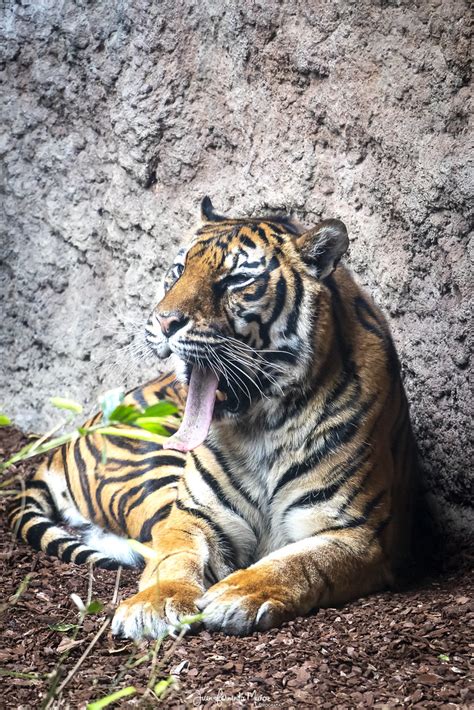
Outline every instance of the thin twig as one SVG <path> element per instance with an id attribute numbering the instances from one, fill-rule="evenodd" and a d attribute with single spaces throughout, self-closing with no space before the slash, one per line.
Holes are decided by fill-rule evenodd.
<path id="1" fill-rule="evenodd" d="M 118 566 L 116 576 L 115 583 L 111 603 L 114 607 L 117 604 L 118 600 L 119 588 L 122 571 L 122 566 Z"/>
<path id="2" fill-rule="evenodd" d="M 160 636 L 155 643 L 152 654 L 150 674 L 149 681 L 147 685 L 147 690 L 152 690 L 156 683 L 156 679 L 159 668 L 157 668 L 157 655 L 160 648 L 164 639 Z"/>
<path id="3" fill-rule="evenodd" d="M 18 476 L 17 479 L 19 481 L 21 489 L 21 506 L 20 513 L 15 523 L 13 530 L 13 537 L 16 538 L 18 537 L 18 533 L 21 522 L 26 506 L 26 487 L 24 479 L 20 476 Z"/>
<path id="4" fill-rule="evenodd" d="M 96 644 L 104 634 L 111 622 L 111 618 L 107 618 L 104 622 L 74 666 L 64 680 L 54 692 L 44 708 L 44 710 L 49 710 L 55 700 L 59 698 L 64 689 L 74 677 L 79 669 L 90 653 Z M 118 596 L 118 590 L 122 568 L 120 566 L 117 571 L 113 595 L 112 599 L 112 603 L 115 604 Z"/>
<path id="5" fill-rule="evenodd" d="M 55 425 L 46 433 L 38 438 L 32 445 L 30 451 L 33 452 L 41 446 L 66 424 L 73 420 L 71 419 L 67 420 L 64 420 Z"/>
<path id="6" fill-rule="evenodd" d="M 160 662 L 155 665 L 154 669 L 152 668 L 153 677 L 153 683 L 155 682 L 158 674 L 162 669 L 168 660 L 174 653 L 177 647 L 181 642 L 185 634 L 186 634 L 187 628 L 183 627 L 180 631 L 178 635 L 164 655 Z M 160 645 L 163 639 L 159 639 Z M 152 681 L 152 679 L 150 679 L 150 684 Z"/>
<path id="7" fill-rule="evenodd" d="M 20 583 L 16 591 L 7 601 L 0 605 L 0 614 L 7 610 L 9 608 L 17 603 L 28 587 L 31 580 L 34 575 L 30 571 L 23 579 Z"/>
<path id="8" fill-rule="evenodd" d="M 93 575 L 93 563 L 89 564 L 88 587 L 86 603 L 86 609 L 88 609 L 92 601 L 93 585 L 94 578 Z"/>
<path id="9" fill-rule="evenodd" d="M 11 677 L 20 679 L 38 681 L 44 679 L 48 674 L 32 672 L 31 673 L 23 672 L 19 672 L 8 669 L 0 668 L 0 677 Z"/>
<path id="10" fill-rule="evenodd" d="M 56 697 L 57 699 L 64 689 L 73 678 L 84 661 L 89 655 L 93 648 L 103 635 L 110 624 L 110 619 L 106 619 L 101 627 L 69 673 L 57 689 L 54 695 L 44 709 L 49 710 Z"/>

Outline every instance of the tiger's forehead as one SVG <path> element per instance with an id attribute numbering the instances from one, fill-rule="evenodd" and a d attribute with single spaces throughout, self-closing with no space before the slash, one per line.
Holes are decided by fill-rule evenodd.
<path id="1" fill-rule="evenodd" d="M 263 262 L 266 256 L 273 254 L 281 249 L 284 239 L 284 230 L 278 225 L 267 222 L 255 222 L 244 224 L 231 221 L 215 225 L 204 225 L 193 235 L 189 246 L 185 251 L 185 258 L 194 260 L 200 259 L 215 270 L 222 268 L 236 268 L 250 262 L 254 265 L 258 262 Z"/>

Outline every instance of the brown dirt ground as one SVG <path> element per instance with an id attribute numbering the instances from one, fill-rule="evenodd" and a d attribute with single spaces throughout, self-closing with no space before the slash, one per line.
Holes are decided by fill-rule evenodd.
<path id="1" fill-rule="evenodd" d="M 173 674 L 176 681 L 162 703 L 145 691 L 151 675 L 151 660 L 127 671 L 126 664 L 145 655 L 154 645 L 145 641 L 139 646 L 114 639 L 106 631 L 53 707 L 60 708 L 84 708 L 88 702 L 131 684 L 139 691 L 134 699 L 123 700 L 113 707 L 228 708 L 280 708 L 313 707 L 333 709 L 344 708 L 466 708 L 474 706 L 469 663 L 472 658 L 474 609 L 473 578 L 469 571 L 470 557 L 458 549 L 440 576 L 427 578 L 407 590 L 377 594 L 337 609 L 327 609 L 249 638 L 237 638 L 204 632 L 183 639 L 172 648 L 172 639 L 165 640 L 157 655 L 160 663 L 157 679 Z M 2 601 L 6 606 L 1 617 L 0 648 L 1 708 L 40 708 L 51 684 L 51 676 L 73 632 L 52 630 L 52 625 L 77 622 L 77 611 L 69 596 L 73 592 L 86 599 L 89 582 L 89 569 L 66 565 L 13 542 L 2 515 L 2 533 L 0 547 Z M 62 667 L 61 681 L 77 661 L 106 618 L 105 612 L 87 617 Z M 116 574 L 96 569 L 93 575 L 93 598 L 107 603 L 112 597 Z M 19 448 L 23 440 L 17 430 L 5 429 L 0 432 L 0 458 Z M 135 591 L 137 573 L 124 572 L 121 579 L 120 596 L 125 597 Z M 32 576 L 26 589 L 16 601 L 11 599 L 28 573 Z M 36 464 L 19 465 L 13 473 L 28 475 Z M 8 504 L 8 496 L 1 494 L 0 505 L 3 513 Z M 34 677 L 16 677 L 12 674 L 30 674 Z"/>

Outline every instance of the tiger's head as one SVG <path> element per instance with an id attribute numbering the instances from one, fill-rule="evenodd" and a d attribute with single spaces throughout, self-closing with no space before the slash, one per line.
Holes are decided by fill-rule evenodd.
<path id="1" fill-rule="evenodd" d="M 277 218 L 247 219 L 230 219 L 215 213 L 210 199 L 205 197 L 201 206 L 201 223 L 189 242 L 179 253 L 164 279 L 164 296 L 152 313 L 147 325 L 147 342 L 161 359 L 172 354 L 178 378 L 190 385 L 183 424 L 170 447 L 188 450 L 203 442 L 213 418 L 237 417 L 283 393 L 288 387 L 304 377 L 311 362 L 314 338 L 314 305 L 326 279 L 348 247 L 347 229 L 340 220 L 328 220 L 305 232 L 288 219 Z"/>

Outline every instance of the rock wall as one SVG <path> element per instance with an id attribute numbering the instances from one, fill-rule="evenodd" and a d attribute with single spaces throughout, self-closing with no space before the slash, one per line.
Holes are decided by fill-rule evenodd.
<path id="1" fill-rule="evenodd" d="M 468 4 L 462 0 L 275 0 L 271 2 L 106 0 L 100 3 L 64 0 L 6 0 L 1 11 L 1 152 L 3 167 L 1 274 L 2 301 L 1 366 L 3 407 L 25 429 L 44 430 L 57 416 L 47 403 L 51 395 L 69 395 L 92 406 L 98 392 L 123 381 L 131 385 L 157 372 L 155 363 L 132 358 L 140 352 L 141 326 L 153 304 L 160 277 L 187 228 L 194 223 L 200 198 L 208 193 L 219 210 L 235 215 L 284 210 L 310 225 L 323 217 L 342 217 L 351 232 L 350 265 L 388 313 L 401 359 L 429 487 L 456 520 L 469 500 L 470 476 L 469 425 L 472 420 L 472 401 L 468 391 L 469 327 L 468 201 L 473 179 L 467 168 L 469 77 Z"/>

